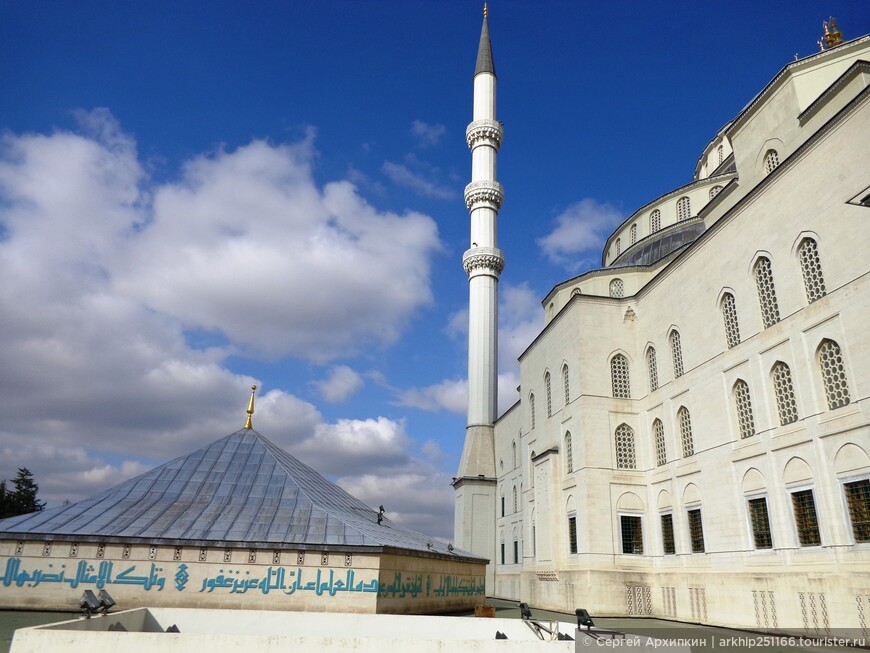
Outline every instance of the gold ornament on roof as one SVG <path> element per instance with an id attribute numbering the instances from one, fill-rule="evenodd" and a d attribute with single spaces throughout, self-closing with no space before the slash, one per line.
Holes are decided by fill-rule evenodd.
<path id="1" fill-rule="evenodd" d="M 483 14 L 484 18 L 487 18 L 488 14 L 487 3 L 484 3 L 483 10 Z"/>
<path id="2" fill-rule="evenodd" d="M 251 389 L 251 395 L 249 403 L 247 410 L 247 417 L 244 429 L 252 429 L 252 416 L 254 412 L 255 390 L 256 392 L 257 386 L 252 384 Z"/>
<path id="3" fill-rule="evenodd" d="M 824 36 L 817 41 L 821 51 L 824 51 L 825 49 L 834 47 L 843 43 L 842 35 L 837 26 L 836 18 L 830 17 L 827 21 L 823 21 Z"/>

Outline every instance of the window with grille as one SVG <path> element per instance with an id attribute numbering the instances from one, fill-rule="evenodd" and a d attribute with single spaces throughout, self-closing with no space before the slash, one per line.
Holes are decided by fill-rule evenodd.
<path id="1" fill-rule="evenodd" d="M 839 345 L 834 341 L 825 338 L 818 349 L 818 360 L 829 410 L 833 410 L 850 404 L 850 397 L 844 363 Z"/>
<path id="2" fill-rule="evenodd" d="M 753 436 L 755 432 L 754 420 L 750 394 L 748 384 L 739 378 L 734 385 L 733 390 L 741 440 Z"/>
<path id="3" fill-rule="evenodd" d="M 657 367 L 656 352 L 654 347 L 649 347 L 646 354 L 648 369 L 650 391 L 652 392 L 658 389 L 658 380 Z"/>
<path id="4" fill-rule="evenodd" d="M 813 493 L 811 489 L 792 492 L 792 501 L 799 542 L 802 547 L 811 546 L 817 546 L 821 544 Z"/>
<path id="5" fill-rule="evenodd" d="M 690 414 L 687 408 L 683 406 L 678 411 L 678 421 L 681 434 L 681 438 L 683 457 L 691 457 L 694 453 L 693 436 L 692 431 Z"/>
<path id="6" fill-rule="evenodd" d="M 576 554 L 578 552 L 577 541 L 576 516 L 569 516 L 568 519 L 569 552 L 572 554 Z"/>
<path id="7" fill-rule="evenodd" d="M 562 370 L 564 397 L 566 407 L 570 401 L 569 374 L 569 370 L 567 365 L 563 365 Z"/>
<path id="8" fill-rule="evenodd" d="M 633 223 L 630 229 L 630 244 L 632 245 L 636 242 L 637 238 L 637 225 Z"/>
<path id="9" fill-rule="evenodd" d="M 754 269 L 754 273 L 757 289 L 760 307 L 765 329 L 780 321 L 780 317 L 778 307 L 772 272 L 772 266 L 770 260 L 765 257 L 760 257 L 756 263 Z"/>
<path id="10" fill-rule="evenodd" d="M 551 381 L 551 377 L 549 372 L 547 372 L 544 379 L 545 383 L 546 396 L 547 402 L 547 416 L 550 417 L 552 416 L 552 404 Z"/>
<path id="11" fill-rule="evenodd" d="M 617 466 L 618 469 L 636 469 L 636 456 L 633 430 L 627 424 L 622 424 L 615 430 L 615 435 Z"/>
<path id="12" fill-rule="evenodd" d="M 621 528 L 622 552 L 625 554 L 643 554 L 642 520 L 640 516 L 620 515 Z"/>
<path id="13" fill-rule="evenodd" d="M 503 540 L 500 544 L 501 562 L 501 564 L 505 564 L 505 544 Z"/>
<path id="14" fill-rule="evenodd" d="M 862 479 L 862 480 L 846 483 L 844 485 L 850 519 L 855 542 L 870 542 L 870 479 Z"/>
<path id="15" fill-rule="evenodd" d="M 779 164 L 778 154 L 776 150 L 771 149 L 766 152 L 765 157 L 765 169 L 767 174 L 771 173 Z"/>
<path id="16" fill-rule="evenodd" d="M 657 465 L 660 466 L 665 465 L 667 461 L 666 448 L 663 425 L 660 419 L 655 419 L 653 423 L 653 430 L 655 443 L 656 459 Z"/>
<path id="17" fill-rule="evenodd" d="M 688 510 L 689 531 L 691 544 L 691 549 L 693 553 L 702 553 L 705 551 L 703 530 L 701 512 L 700 508 Z"/>
<path id="18" fill-rule="evenodd" d="M 723 158 L 724 150 L 723 152 L 723 147 L 720 143 L 717 148 L 717 154 L 718 164 L 716 165 L 720 165 L 723 161 L 724 156 Z"/>
<path id="19" fill-rule="evenodd" d="M 772 542 L 766 498 L 761 497 L 748 500 L 751 526 L 755 549 L 772 549 Z"/>
<path id="20" fill-rule="evenodd" d="M 513 512 L 514 514 L 518 512 L 518 497 L 517 490 L 516 486 L 513 486 L 512 491 L 512 496 Z"/>
<path id="21" fill-rule="evenodd" d="M 661 215 L 660 210 L 656 209 L 650 215 L 650 233 L 654 233 L 661 229 Z"/>
<path id="22" fill-rule="evenodd" d="M 740 336 L 739 327 L 736 310 L 736 302 L 732 293 L 725 293 L 722 299 L 721 307 L 725 329 L 727 348 L 732 348 L 740 343 Z"/>
<path id="23" fill-rule="evenodd" d="M 531 428 L 534 429 L 535 427 L 535 398 L 533 392 L 529 397 L 530 410 L 531 422 Z"/>
<path id="24" fill-rule="evenodd" d="M 773 381 L 778 413 L 781 425 L 786 425 L 797 421 L 798 417 L 795 394 L 790 369 L 784 362 L 778 361 L 774 366 L 772 372 Z"/>
<path id="25" fill-rule="evenodd" d="M 661 521 L 662 541 L 664 554 L 668 555 L 675 554 L 675 542 L 674 535 L 672 514 L 662 514 L 660 517 Z"/>
<path id="26" fill-rule="evenodd" d="M 620 298 L 624 297 L 624 282 L 620 279 L 613 279 L 610 283 L 609 292 L 611 297 L 616 298 Z"/>
<path id="27" fill-rule="evenodd" d="M 681 346 L 681 340 L 679 332 L 674 329 L 669 336 L 673 363 L 674 377 L 677 378 L 683 375 L 684 371 L 683 364 L 683 360 Z"/>
<path id="28" fill-rule="evenodd" d="M 630 398 L 630 387 L 628 362 L 625 356 L 621 354 L 617 354 L 611 360 L 611 366 L 612 388 L 614 398 Z"/>
<path id="29" fill-rule="evenodd" d="M 683 197 L 678 200 L 677 205 L 677 211 L 678 221 L 682 221 L 691 217 L 690 201 L 689 197 Z"/>
<path id="30" fill-rule="evenodd" d="M 711 200 L 717 196 L 722 189 L 722 186 L 716 185 L 711 188 L 709 192 L 709 199 Z"/>
<path id="31" fill-rule="evenodd" d="M 617 238 L 615 242 L 616 252 L 616 256 L 618 257 L 621 253 L 621 242 L 620 238 Z"/>
<path id="32" fill-rule="evenodd" d="M 566 463 L 567 473 L 573 473 L 573 459 L 572 438 L 571 433 L 567 432 L 565 436 L 565 447 Z"/>
<path id="33" fill-rule="evenodd" d="M 817 243 L 814 239 L 806 238 L 801 243 L 798 251 L 803 280 L 808 301 L 811 303 L 826 295 L 826 288 L 822 272 Z"/>
<path id="34" fill-rule="evenodd" d="M 514 564 L 518 564 L 519 562 L 519 553 L 518 544 L 519 544 L 517 540 L 514 540 L 513 545 L 513 552 Z"/>

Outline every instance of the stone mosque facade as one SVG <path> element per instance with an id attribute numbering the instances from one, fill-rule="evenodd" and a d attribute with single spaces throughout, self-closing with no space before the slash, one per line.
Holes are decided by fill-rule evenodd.
<path id="1" fill-rule="evenodd" d="M 520 400 L 496 420 L 494 413 L 497 283 L 506 259 L 494 241 L 502 194 L 494 173 L 503 130 L 495 115 L 496 76 L 486 16 L 473 86 L 475 111 L 467 135 L 472 154 L 472 180 L 465 192 L 471 218 L 471 247 L 462 259 L 470 282 L 469 402 L 468 429 L 455 487 L 455 544 L 489 559 L 486 594 L 558 611 L 588 610 L 594 616 L 644 616 L 755 629 L 827 634 L 839 627 L 870 635 L 870 80 L 870 35 L 846 42 L 830 36 L 819 53 L 787 64 L 702 150 L 689 184 L 666 192 L 633 212 L 605 241 L 600 267 L 555 285 L 543 300 L 544 327 L 520 358 Z"/>

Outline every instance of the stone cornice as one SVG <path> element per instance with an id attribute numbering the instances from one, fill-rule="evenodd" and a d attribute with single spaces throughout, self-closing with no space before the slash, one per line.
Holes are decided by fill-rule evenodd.
<path id="1" fill-rule="evenodd" d="M 489 271 L 498 276 L 504 268 L 505 260 L 503 253 L 498 248 L 482 247 L 476 247 L 466 251 L 463 256 L 462 264 L 466 274 L 471 275 L 474 271 L 479 270 Z"/>
<path id="2" fill-rule="evenodd" d="M 470 183 L 465 187 L 464 196 L 467 207 L 470 211 L 477 204 L 488 204 L 497 210 L 500 208 L 503 201 L 504 193 L 502 185 L 495 181 L 487 180 L 483 180 Z"/>
<path id="3" fill-rule="evenodd" d="M 466 132 L 466 140 L 469 148 L 472 149 L 478 144 L 489 145 L 498 150 L 502 142 L 504 133 L 501 123 L 495 120 L 487 119 L 483 119 L 472 122 L 468 126 Z"/>

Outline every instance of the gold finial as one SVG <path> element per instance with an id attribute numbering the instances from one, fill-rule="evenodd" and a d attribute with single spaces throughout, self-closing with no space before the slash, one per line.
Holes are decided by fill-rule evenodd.
<path id="1" fill-rule="evenodd" d="M 825 26 L 825 36 L 826 44 L 829 48 L 834 47 L 842 43 L 842 34 L 837 27 L 836 18 L 830 17 L 828 22 Z"/>
<path id="2" fill-rule="evenodd" d="M 244 429 L 252 429 L 252 416 L 254 412 L 254 401 L 255 393 L 257 386 L 255 385 L 251 385 L 251 396 L 247 410 L 247 417 Z"/>
<path id="3" fill-rule="evenodd" d="M 487 4 L 485 1 L 483 9 L 483 17 L 486 18 L 487 18 L 488 14 Z"/>

